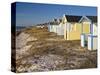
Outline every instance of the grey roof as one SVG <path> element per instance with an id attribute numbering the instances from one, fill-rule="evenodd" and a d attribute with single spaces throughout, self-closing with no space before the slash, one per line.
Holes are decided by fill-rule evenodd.
<path id="1" fill-rule="evenodd" d="M 68 22 L 79 22 L 79 20 L 80 20 L 82 16 L 69 15 L 65 15 L 66 18 Z"/>
<path id="2" fill-rule="evenodd" d="M 93 22 L 97 22 L 97 16 L 85 16 L 88 18 Z"/>
<path id="3" fill-rule="evenodd" d="M 59 25 L 59 23 L 57 22 L 51 22 L 48 24 L 53 25 Z"/>

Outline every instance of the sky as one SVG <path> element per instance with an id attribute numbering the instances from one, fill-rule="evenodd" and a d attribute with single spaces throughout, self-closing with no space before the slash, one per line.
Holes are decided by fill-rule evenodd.
<path id="1" fill-rule="evenodd" d="M 71 5 L 65 5 L 51 4 L 47 4 L 33 3 L 29 3 L 17 2 L 16 5 L 16 25 L 19 26 L 30 26 L 38 24 L 47 22 L 51 21 L 55 18 L 62 18 L 63 14 L 69 15 L 73 15 L 88 16 L 96 16 L 97 14 L 97 8 L 95 7 L 79 6 Z"/>

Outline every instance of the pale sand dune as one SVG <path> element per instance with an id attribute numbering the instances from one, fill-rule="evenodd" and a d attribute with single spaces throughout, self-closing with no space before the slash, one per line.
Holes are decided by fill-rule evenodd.
<path id="1" fill-rule="evenodd" d="M 45 29 L 41 28 L 33 28 L 26 30 L 20 33 L 16 38 L 16 67 L 17 72 L 29 72 L 40 71 L 44 71 L 61 70 L 73 69 L 90 68 L 96 68 L 97 66 L 97 51 L 88 51 L 87 48 L 82 48 L 80 45 L 80 41 L 65 41 L 62 36 L 58 36 L 54 33 L 50 33 L 45 27 Z"/>

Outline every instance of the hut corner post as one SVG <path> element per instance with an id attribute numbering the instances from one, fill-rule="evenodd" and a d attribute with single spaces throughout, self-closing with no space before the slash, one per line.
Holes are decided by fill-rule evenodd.
<path id="1" fill-rule="evenodd" d="M 83 23 L 81 23 L 81 38 L 80 36 L 81 40 L 81 46 L 84 47 L 85 47 L 85 34 L 83 32 Z"/>
<path id="2" fill-rule="evenodd" d="M 90 27 L 90 34 L 93 35 L 93 22 L 91 20 Z M 91 37 L 91 51 L 93 48 L 93 37 Z"/>
<path id="3" fill-rule="evenodd" d="M 64 25 L 64 39 L 67 40 L 67 34 L 66 23 Z"/>

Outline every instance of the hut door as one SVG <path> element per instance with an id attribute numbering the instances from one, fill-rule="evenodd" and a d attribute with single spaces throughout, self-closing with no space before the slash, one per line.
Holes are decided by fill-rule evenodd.
<path id="1" fill-rule="evenodd" d="M 83 33 L 88 34 L 90 33 L 90 22 L 83 22 L 83 27 L 82 25 L 83 29 L 82 28 L 83 32 Z"/>

